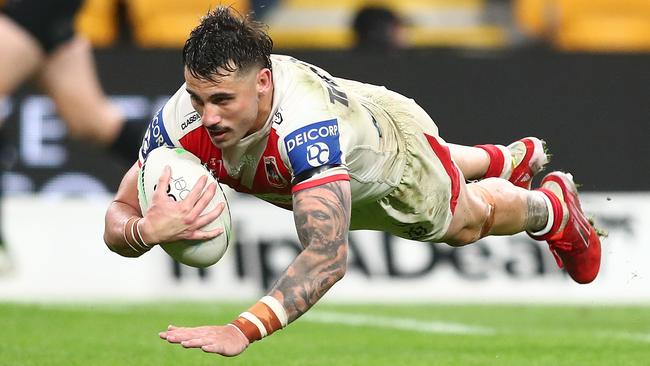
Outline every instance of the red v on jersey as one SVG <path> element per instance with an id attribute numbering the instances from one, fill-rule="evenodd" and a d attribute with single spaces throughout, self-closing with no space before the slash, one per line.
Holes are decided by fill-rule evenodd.
<path id="1" fill-rule="evenodd" d="M 205 128 L 197 128 L 179 139 L 181 146 L 195 155 L 210 169 L 213 175 L 220 183 L 225 184 L 239 192 L 254 194 L 274 194 L 291 196 L 291 175 L 282 160 L 278 148 L 278 136 L 274 128 L 270 130 L 265 149 L 261 155 L 255 157 L 258 161 L 255 172 L 252 187 L 248 187 L 242 184 L 240 179 L 235 179 L 229 175 L 222 159 L 222 151 L 213 144 Z M 245 164 L 242 169 L 246 169 Z"/>

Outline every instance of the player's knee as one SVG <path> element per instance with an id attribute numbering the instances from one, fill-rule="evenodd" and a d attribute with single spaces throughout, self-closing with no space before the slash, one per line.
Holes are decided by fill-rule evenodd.
<path id="1" fill-rule="evenodd" d="M 459 247 L 471 244 L 488 235 L 490 230 L 492 226 L 493 218 L 493 214 L 489 213 L 483 217 L 483 220 L 475 224 L 464 227 L 464 228 L 448 238 L 445 242 L 450 245 L 455 247 Z"/>
<path id="2" fill-rule="evenodd" d="M 495 217 L 495 201 L 493 196 L 483 187 L 477 186 L 471 191 L 472 196 L 470 209 L 466 213 L 469 217 L 464 221 L 464 225 L 453 232 L 449 232 L 444 242 L 452 246 L 458 247 L 473 243 L 489 234 L 493 225 Z"/>
<path id="3" fill-rule="evenodd" d="M 93 128 L 92 124 L 86 123 L 86 121 L 75 118 L 66 118 L 67 126 L 67 132 L 69 137 L 75 140 L 88 141 L 93 143 L 98 139 L 97 137 L 98 133 L 95 128 Z"/>
<path id="4" fill-rule="evenodd" d="M 107 103 L 94 103 L 88 103 L 94 106 L 98 106 L 94 114 L 83 113 L 73 110 L 65 113 L 64 119 L 67 123 L 68 131 L 69 135 L 74 139 L 88 141 L 102 145 L 111 143 L 119 133 L 124 122 L 122 115 L 115 107 Z"/>
<path id="5" fill-rule="evenodd" d="M 480 198 L 483 208 L 484 215 L 481 215 L 480 232 L 477 240 L 490 234 L 493 225 L 494 225 L 496 210 L 496 202 L 495 198 L 489 190 L 479 185 L 475 185 L 474 190 Z"/>
<path id="6" fill-rule="evenodd" d="M 472 226 L 467 226 L 452 235 L 449 236 L 443 241 L 447 244 L 454 247 L 461 247 L 475 242 L 481 238 L 481 232 L 480 225 L 470 225 Z"/>

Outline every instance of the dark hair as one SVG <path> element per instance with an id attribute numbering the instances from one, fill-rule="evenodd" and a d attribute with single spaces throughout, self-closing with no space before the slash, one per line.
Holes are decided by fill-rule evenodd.
<path id="1" fill-rule="evenodd" d="M 214 81 L 214 76 L 224 76 L 237 70 L 246 70 L 253 66 L 258 66 L 264 68 L 271 68 L 270 54 L 273 46 L 273 42 L 266 32 L 266 26 L 241 15 L 229 7 L 220 6 L 206 13 L 197 27 L 193 29 L 183 48 L 183 64 L 195 78 Z"/>

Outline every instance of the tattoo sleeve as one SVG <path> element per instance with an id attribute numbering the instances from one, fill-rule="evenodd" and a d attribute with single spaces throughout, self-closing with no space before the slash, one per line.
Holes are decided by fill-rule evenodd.
<path id="1" fill-rule="evenodd" d="M 348 181 L 337 181 L 306 189 L 295 193 L 293 199 L 293 207 L 295 223 L 300 241 L 304 249 L 294 260 L 274 286 L 269 294 L 281 302 L 286 310 L 289 322 L 293 321 L 302 315 L 322 297 L 334 284 L 344 276 L 346 269 L 351 202 L 350 186 Z"/>

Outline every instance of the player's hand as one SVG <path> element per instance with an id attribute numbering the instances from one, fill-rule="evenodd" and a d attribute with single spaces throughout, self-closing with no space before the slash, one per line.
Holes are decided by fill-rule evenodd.
<path id="1" fill-rule="evenodd" d="M 158 182 L 157 187 L 153 195 L 151 204 L 143 219 L 140 223 L 144 240 L 148 243 L 166 243 L 181 240 L 207 240 L 215 237 L 223 233 L 223 227 L 208 231 L 199 230 L 204 226 L 215 220 L 221 213 L 226 205 L 222 202 L 218 205 L 213 210 L 202 215 L 202 213 L 214 197 L 217 187 L 217 183 L 211 183 L 204 191 L 207 181 L 206 175 L 201 177 L 184 200 L 178 202 L 168 196 L 166 190 L 169 185 L 171 174 L 171 168 L 166 166 Z"/>
<path id="2" fill-rule="evenodd" d="M 177 327 L 170 325 L 167 330 L 159 333 L 160 338 L 164 339 L 171 343 L 181 344 L 184 348 L 201 348 L 204 352 L 215 353 L 225 356 L 235 356 L 243 352 L 249 344 L 248 339 L 235 327 L 230 325 L 222 326 L 181 327 Z"/>

